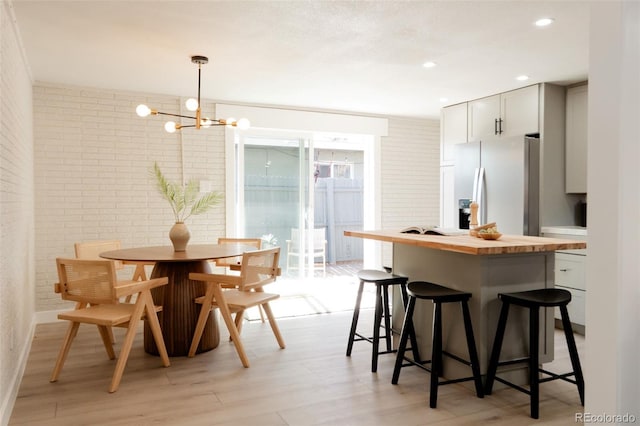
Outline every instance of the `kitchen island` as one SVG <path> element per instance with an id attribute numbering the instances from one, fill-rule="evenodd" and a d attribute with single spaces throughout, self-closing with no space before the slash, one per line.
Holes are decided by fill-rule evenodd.
<path id="1" fill-rule="evenodd" d="M 348 236 L 393 243 L 393 273 L 409 276 L 409 281 L 427 281 L 470 293 L 472 297 L 469 304 L 482 374 L 486 373 L 500 310 L 501 303 L 497 297 L 500 292 L 513 292 L 554 287 L 554 256 L 556 250 L 587 248 L 585 242 L 575 240 L 512 235 L 504 235 L 498 240 L 485 240 L 467 235 L 452 236 L 405 234 L 398 231 L 383 230 L 379 231 L 344 231 Z M 502 359 L 518 358 L 527 354 L 528 318 L 527 312 L 511 309 L 502 351 Z M 464 330 L 459 306 L 445 306 L 443 308 L 443 344 L 446 350 L 468 360 Z M 431 352 L 431 330 L 433 307 L 431 303 L 417 303 L 414 315 L 414 321 L 422 359 L 429 359 Z M 553 331 L 554 327 L 553 310 L 547 309 L 547 313 L 541 315 L 540 362 L 550 362 L 553 358 Z M 399 295 L 394 293 L 392 315 L 394 331 L 399 334 L 402 324 L 404 310 Z M 470 375 L 467 368 L 445 358 L 444 374 L 448 379 Z M 522 383 L 527 382 L 525 366 L 515 365 L 509 379 Z"/>

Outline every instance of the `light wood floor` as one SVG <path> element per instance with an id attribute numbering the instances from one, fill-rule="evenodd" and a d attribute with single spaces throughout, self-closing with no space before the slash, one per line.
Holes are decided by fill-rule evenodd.
<path id="1" fill-rule="evenodd" d="M 394 355 L 381 355 L 377 375 L 370 372 L 371 346 L 365 342 L 356 342 L 351 358 L 345 357 L 346 343 L 351 317 L 350 311 L 329 314 L 282 319 L 279 324 L 287 345 L 286 350 L 279 349 L 268 325 L 253 321 L 244 325 L 243 336 L 252 365 L 249 369 L 243 368 L 225 332 L 221 332 L 221 344 L 217 349 L 192 358 L 176 357 L 169 368 L 162 368 L 159 358 L 143 353 L 141 332 L 134 346 L 119 389 L 114 395 L 107 392 L 114 365 L 106 356 L 96 329 L 88 326 L 82 326 L 57 384 L 48 381 L 66 327 L 65 323 L 38 325 L 27 367 L 10 421 L 11 425 L 344 425 L 520 425 L 565 425 L 575 423 L 575 413 L 583 411 L 575 385 L 559 381 L 541 384 L 540 420 L 529 418 L 528 396 L 511 389 L 501 389 L 482 399 L 476 398 L 469 383 L 449 385 L 440 387 L 437 410 L 428 408 L 428 373 L 414 368 L 403 368 L 399 385 L 390 385 Z M 553 371 L 564 372 L 569 365 L 563 337 L 559 331 L 556 335 L 556 361 L 544 366 Z M 372 310 L 361 312 L 361 324 L 371 326 Z M 584 338 L 577 336 L 579 351 L 584 345 Z M 122 330 L 115 330 L 118 342 L 122 341 Z"/>

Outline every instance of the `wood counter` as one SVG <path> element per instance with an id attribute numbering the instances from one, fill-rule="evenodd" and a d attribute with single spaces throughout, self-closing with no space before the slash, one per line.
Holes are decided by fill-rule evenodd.
<path id="1" fill-rule="evenodd" d="M 393 272 L 408 277 L 410 281 L 427 281 L 473 294 L 469 303 L 482 374 L 486 372 L 501 305 L 498 294 L 554 287 L 554 272 L 555 250 L 578 249 L 586 248 L 586 243 L 581 241 L 527 236 L 504 235 L 498 240 L 485 240 L 467 235 L 453 236 L 404 234 L 397 230 L 378 230 L 374 231 L 345 231 L 344 235 L 385 242 L 393 243 Z M 527 353 L 528 343 L 524 337 L 528 336 L 528 313 L 521 309 L 511 309 L 502 351 L 504 359 L 520 358 Z M 443 319 L 445 349 L 468 360 L 464 330 L 458 306 L 444 306 Z M 420 352 L 427 360 L 431 353 L 431 326 L 433 314 L 433 304 L 418 300 L 414 314 L 415 329 L 418 338 Z M 540 361 L 544 363 L 553 360 L 554 336 L 553 309 L 546 309 L 546 313 L 541 313 Z M 400 333 L 404 312 L 400 295 L 394 290 L 392 321 L 395 333 Z M 451 363 L 445 356 L 444 375 L 449 378 L 470 376 L 468 369 L 455 362 Z M 514 366 L 505 378 L 524 385 L 528 380 L 526 370 L 519 366 Z"/>
<path id="2" fill-rule="evenodd" d="M 458 236 L 426 235 L 408 234 L 395 230 L 377 230 L 373 231 L 345 231 L 344 235 L 348 236 L 429 248 L 474 255 L 488 255 L 521 253 L 544 252 L 572 249 L 586 249 L 586 242 L 574 240 L 530 236 L 508 235 L 502 235 L 499 240 L 486 240 L 468 235 Z"/>

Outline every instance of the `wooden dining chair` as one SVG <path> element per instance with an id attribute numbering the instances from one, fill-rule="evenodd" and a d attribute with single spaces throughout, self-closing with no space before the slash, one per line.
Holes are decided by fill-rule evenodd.
<path id="1" fill-rule="evenodd" d="M 167 368 L 170 364 L 157 315 L 162 308 L 155 306 L 149 289 L 168 284 L 167 277 L 141 281 L 134 281 L 121 285 L 117 280 L 114 262 L 107 260 L 68 259 L 56 258 L 59 281 L 55 286 L 55 292 L 61 294 L 62 299 L 76 302 L 76 308 L 71 311 L 60 313 L 57 318 L 70 322 L 51 377 L 50 382 L 57 381 L 74 339 L 81 323 L 93 324 L 97 326 L 108 356 L 112 360 L 116 358 L 109 330 L 113 327 L 123 327 L 127 329 L 108 392 L 114 392 L 118 389 L 138 327 L 139 321 L 143 319 L 147 321 L 157 346 L 163 365 Z M 120 303 L 119 298 L 136 294 L 136 303 Z"/>
<path id="2" fill-rule="evenodd" d="M 98 260 L 102 259 L 99 254 L 106 251 L 119 250 L 121 247 L 121 242 L 118 240 L 98 240 L 94 241 L 74 243 L 75 254 L 76 258 L 83 259 L 91 259 Z M 124 269 L 125 265 L 133 265 L 136 266 L 130 281 L 143 281 L 147 280 L 145 266 L 153 266 L 155 262 L 143 262 L 123 261 L 113 260 L 116 270 L 120 270 Z M 122 285 L 127 281 L 121 281 Z M 125 301 L 129 302 L 130 298 Z"/>
<path id="3" fill-rule="evenodd" d="M 262 240 L 259 238 L 239 238 L 220 237 L 218 240 L 218 244 L 241 244 L 254 247 L 257 249 L 261 249 L 262 244 Z M 239 271 L 241 267 L 242 261 L 242 256 L 236 256 L 236 257 L 216 259 L 215 262 L 216 266 L 230 268 L 228 269 L 234 271 Z"/>
<path id="4" fill-rule="evenodd" d="M 220 237 L 218 240 L 218 244 L 241 244 L 258 248 L 256 249 L 261 249 L 262 243 L 262 239 L 258 238 L 238 238 Z M 223 258 L 215 260 L 215 265 L 219 267 L 225 267 L 229 271 L 233 271 L 240 272 L 242 261 L 242 256 L 235 256 L 237 257 Z M 261 306 L 257 306 L 262 324 L 265 322 L 265 318 L 263 310 Z"/>
<path id="5" fill-rule="evenodd" d="M 211 309 L 218 308 L 227 327 L 243 366 L 249 368 L 249 362 L 240 335 L 244 310 L 256 306 L 261 306 L 264 310 L 280 348 L 285 349 L 285 344 L 275 320 L 269 302 L 279 298 L 278 294 L 264 292 L 263 287 L 275 281 L 280 272 L 278 263 L 281 248 L 278 247 L 243 253 L 240 275 L 230 275 L 195 273 L 189 273 L 189 279 L 206 282 L 207 287 L 205 295 L 196 299 L 196 303 L 203 304 L 201 309 L 188 356 L 194 356 L 201 338 L 209 313 Z M 235 322 L 232 317 L 232 313 L 236 313 Z"/>
<path id="6" fill-rule="evenodd" d="M 121 249 L 121 244 L 120 240 L 94 240 L 96 241 L 78 242 L 74 244 L 75 256 L 80 259 L 99 260 L 106 260 L 100 257 L 100 253 L 108 251 L 117 250 Z M 145 265 L 152 265 L 155 263 L 133 262 L 128 262 L 117 260 L 111 260 L 114 264 L 116 271 L 123 270 L 126 264 L 136 265 L 131 280 L 118 280 L 118 285 L 123 285 L 138 281 L 143 281 L 147 280 Z M 115 343 L 115 338 L 113 334 L 113 329 L 108 330 L 112 343 Z M 132 295 L 127 295 L 124 300 L 125 304 L 131 302 Z"/>

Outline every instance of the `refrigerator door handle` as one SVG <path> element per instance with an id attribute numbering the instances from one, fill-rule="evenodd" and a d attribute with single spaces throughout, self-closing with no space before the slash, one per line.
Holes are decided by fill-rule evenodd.
<path id="1" fill-rule="evenodd" d="M 479 206 L 479 218 L 480 224 L 486 224 L 486 207 L 483 202 L 484 188 L 484 180 L 485 168 L 481 167 L 478 171 L 477 182 L 477 196 L 476 201 Z"/>
<path id="2" fill-rule="evenodd" d="M 475 168 L 473 184 L 472 201 L 478 202 L 478 183 L 480 172 L 480 168 Z"/>

